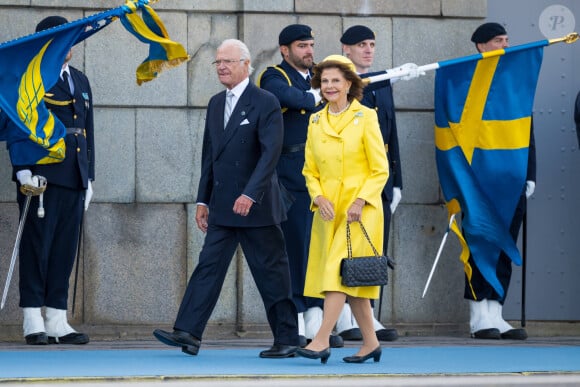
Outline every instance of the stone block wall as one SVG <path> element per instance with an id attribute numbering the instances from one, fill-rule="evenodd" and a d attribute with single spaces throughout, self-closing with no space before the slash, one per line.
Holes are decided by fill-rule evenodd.
<path id="1" fill-rule="evenodd" d="M 486 0 L 316 0 L 218 0 L 210 2 L 195 0 L 162 0 L 152 5 L 163 20 L 171 38 L 182 43 L 192 58 L 187 64 L 163 73 L 155 80 L 137 87 L 134 71 L 147 55 L 147 49 L 117 22 L 73 48 L 73 65 L 85 72 L 91 81 L 95 105 L 96 151 L 96 177 L 93 202 L 86 213 L 74 317 L 72 313 L 72 276 L 69 314 L 72 324 L 97 338 L 151 338 L 152 327 L 171 328 L 187 282 L 202 245 L 204 236 L 195 225 L 195 200 L 199 176 L 201 146 L 206 105 L 210 97 L 222 89 L 210 63 L 221 40 L 238 37 L 250 47 L 256 76 L 268 65 L 280 62 L 277 40 L 279 31 L 289 23 L 303 23 L 314 27 L 316 61 L 340 52 L 339 35 L 352 24 L 367 24 L 377 33 L 376 71 L 409 62 L 425 64 L 473 53 L 470 35 L 486 16 Z M 434 160 L 433 123 L 433 72 L 419 79 L 394 84 L 404 181 L 403 199 L 394 216 L 389 248 L 398 263 L 384 292 L 380 319 L 387 325 L 398 327 L 401 334 L 467 333 L 467 307 L 463 300 L 463 270 L 458 260 L 459 244 L 450 236 L 426 298 L 420 297 L 446 226 L 446 214 L 439 189 Z M 208 327 L 206 338 L 240 335 L 269 335 L 265 313 L 241 250 L 234 257 L 218 304 Z M 73 20 L 121 5 L 120 1 L 104 0 L 88 2 L 81 0 L 0 0 L 0 42 L 30 34 L 39 20 L 55 13 Z M 8 155 L 3 143 L 0 147 L 0 282 L 3 286 L 17 230 L 18 214 Z M 18 307 L 18 264 L 5 308 L 0 313 L 0 340 L 21 340 L 21 312 Z"/>

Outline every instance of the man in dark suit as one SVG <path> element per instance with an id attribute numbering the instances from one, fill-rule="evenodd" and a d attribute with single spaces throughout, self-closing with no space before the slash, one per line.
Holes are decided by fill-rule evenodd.
<path id="1" fill-rule="evenodd" d="M 502 312 L 503 305 L 510 285 L 512 270 L 512 261 L 503 251 L 500 253 L 496 269 L 497 276 L 504 290 L 504 295 L 500 296 L 482 275 L 471 255 L 468 262 L 473 270 L 471 280 L 465 275 L 464 299 L 468 300 L 470 307 L 470 332 L 472 337 L 478 339 L 501 339 L 524 340 L 528 337 L 525 328 L 514 328 L 503 319 Z M 533 193 L 535 189 L 536 171 L 536 153 L 532 117 L 532 123 L 530 129 L 530 140 L 528 151 L 526 182 L 522 189 L 518 203 L 510 225 L 509 231 L 513 240 L 517 242 L 520 228 L 523 222 L 527 200 Z M 471 39 L 478 52 L 485 52 L 508 48 L 509 44 L 508 34 L 501 24 L 491 22 L 482 24 L 474 32 Z M 506 168 L 512 168 L 508 164 Z"/>
<path id="2" fill-rule="evenodd" d="M 274 340 L 272 348 L 259 353 L 262 358 L 282 358 L 294 356 L 298 344 L 296 310 L 291 298 L 290 276 L 285 243 L 280 224 L 286 217 L 276 171 L 276 165 L 282 148 L 283 136 L 283 125 L 279 102 L 274 96 L 248 82 L 252 70 L 250 53 L 244 43 L 238 40 L 230 39 L 223 42 L 217 50 L 215 63 L 219 80 L 228 89 L 211 97 L 207 110 L 202 156 L 202 171 L 198 190 L 196 220 L 198 226 L 206 235 L 199 262 L 190 279 L 175 322 L 173 333 L 158 329 L 153 332 L 157 339 L 168 345 L 181 347 L 184 354 L 197 355 L 205 327 L 216 304 L 229 265 L 239 242 L 243 250 L 263 301 Z"/>
<path id="3" fill-rule="evenodd" d="M 48 183 L 43 198 L 45 217 L 36 216 L 39 205 L 39 197 L 31 200 L 29 213 L 23 230 L 19 253 L 19 276 L 20 304 L 24 316 L 23 327 L 26 344 L 39 345 L 50 343 L 71 344 L 84 344 L 89 342 L 89 336 L 75 331 L 67 322 L 67 307 L 69 280 L 75 260 L 83 213 L 88 207 L 92 194 L 91 182 L 94 178 L 94 133 L 92 95 L 89 81 L 85 75 L 68 64 L 72 56 L 70 51 L 61 70 L 61 77 L 55 86 L 46 92 L 44 100 L 47 107 L 66 127 L 66 151 L 64 161 L 55 164 L 17 165 L 13 160 L 13 179 L 17 184 L 17 199 L 21 214 L 27 197 L 20 192 L 21 185 L 37 185 L 34 176 L 39 175 L 45 177 Z M 44 18 L 37 26 L 36 33 L 68 22 L 65 18 L 58 16 Z M 23 138 L 18 138 L 20 132 L 17 128 L 7 140 L 10 156 Z M 41 313 L 41 307 L 46 307 L 44 320 Z"/>

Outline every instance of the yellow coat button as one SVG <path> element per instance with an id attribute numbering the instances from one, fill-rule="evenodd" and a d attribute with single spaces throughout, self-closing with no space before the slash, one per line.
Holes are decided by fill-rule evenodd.
<path id="1" fill-rule="evenodd" d="M 77 147 L 77 153 L 80 152 L 80 148 Z"/>

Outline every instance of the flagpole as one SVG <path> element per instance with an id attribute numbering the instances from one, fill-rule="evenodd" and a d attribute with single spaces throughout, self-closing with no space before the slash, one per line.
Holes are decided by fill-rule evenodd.
<path id="1" fill-rule="evenodd" d="M 452 214 L 450 218 L 448 227 L 443 237 L 441 242 L 435 259 L 429 275 L 426 284 L 421 298 L 425 298 L 424 297 L 427 291 L 433 275 L 436 267 L 437 265 L 448 235 L 454 220 L 455 214 Z"/>
<path id="2" fill-rule="evenodd" d="M 411 72 L 418 72 L 420 73 L 428 71 L 435 70 L 448 65 L 477 60 L 503 55 L 507 52 L 512 52 L 530 48 L 530 47 L 543 46 L 564 42 L 568 44 L 576 42 L 579 38 L 579 34 L 576 32 L 572 32 L 563 37 L 549 40 L 543 40 L 507 48 L 481 53 L 471 55 L 448 60 L 441 61 L 419 66 L 415 69 L 404 69 L 398 68 L 394 69 L 390 69 L 385 73 L 367 77 L 363 79 L 363 83 L 366 85 L 394 78 L 402 77 L 411 74 Z"/>
<path id="3" fill-rule="evenodd" d="M 521 301 L 521 326 L 524 327 L 526 326 L 526 282 L 527 260 L 527 200 L 526 198 L 525 208 L 526 207 L 523 215 L 522 246 L 522 264 Z"/>

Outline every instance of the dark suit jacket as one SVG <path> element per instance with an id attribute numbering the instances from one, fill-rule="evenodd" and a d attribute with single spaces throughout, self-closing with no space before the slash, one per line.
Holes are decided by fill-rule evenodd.
<path id="1" fill-rule="evenodd" d="M 276 172 L 275 168 L 281 152 L 283 140 L 283 121 L 279 103 L 274 95 L 250 83 L 240 97 L 233 111 L 227 126 L 224 131 L 223 122 L 226 91 L 221 92 L 211 98 L 207 110 L 202 153 L 202 169 L 198 192 L 197 202 L 209 204 L 209 224 L 232 227 L 258 227 L 278 224 L 286 219 Z M 243 217 L 233 212 L 234 202 L 242 193 L 255 201 L 248 216 Z"/>
<path id="2" fill-rule="evenodd" d="M 66 128 L 79 128 L 84 130 L 84 134 L 68 134 L 65 138 L 66 148 L 65 159 L 59 163 L 40 165 L 22 165 L 14 166 L 13 180 L 17 180 L 14 172 L 25 169 L 30 169 L 33 175 L 40 175 L 47 178 L 48 184 L 61 186 L 73 189 L 83 190 L 87 188 L 89 179 L 93 181 L 95 176 L 94 167 L 94 131 L 92 93 L 88 79 L 83 73 L 69 65 L 70 73 L 75 86 L 74 95 L 71 95 L 68 86 L 61 80 L 46 93 L 44 101 L 48 109 L 63 123 Z"/>

